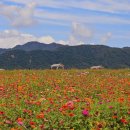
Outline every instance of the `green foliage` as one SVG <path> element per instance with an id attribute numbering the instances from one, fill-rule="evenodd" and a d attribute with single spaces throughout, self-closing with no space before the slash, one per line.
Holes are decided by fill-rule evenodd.
<path id="1" fill-rule="evenodd" d="M 29 51 L 19 50 L 10 50 L 0 55 L 0 68 L 11 69 L 43 69 L 50 68 L 51 63 L 52 64 L 59 63 L 63 63 L 65 66 L 65 68 L 78 68 L 82 69 L 97 65 L 102 65 L 107 68 L 129 68 L 130 66 L 130 48 L 113 48 L 101 45 L 83 45 L 79 46 L 64 46 L 54 51 L 40 50 Z"/>

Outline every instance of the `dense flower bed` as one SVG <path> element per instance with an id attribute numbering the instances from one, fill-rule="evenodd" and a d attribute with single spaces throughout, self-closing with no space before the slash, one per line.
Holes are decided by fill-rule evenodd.
<path id="1" fill-rule="evenodd" d="M 0 130 L 45 130 L 96 130 L 130 130 L 130 70 L 34 70 L 30 71 L 26 70 L 17 70 L 15 71 L 1 71 L 0 74 Z"/>

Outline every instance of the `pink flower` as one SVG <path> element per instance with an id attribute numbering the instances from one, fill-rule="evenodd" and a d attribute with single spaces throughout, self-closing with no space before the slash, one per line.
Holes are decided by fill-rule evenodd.
<path id="1" fill-rule="evenodd" d="M 104 104 L 101 102 L 99 102 L 99 104 Z"/>
<path id="2" fill-rule="evenodd" d="M 6 120 L 5 123 L 7 124 L 11 124 L 13 123 L 9 120 Z"/>
<path id="3" fill-rule="evenodd" d="M 0 87 L 0 91 L 3 91 L 5 89 L 2 87 Z"/>
<path id="4" fill-rule="evenodd" d="M 21 121 L 17 122 L 19 125 L 23 125 L 23 123 L 24 122 Z"/>
<path id="5" fill-rule="evenodd" d="M 114 108 L 112 107 L 114 106 L 109 106 L 110 109 Z"/>
<path id="6" fill-rule="evenodd" d="M 73 101 L 68 101 L 67 104 L 68 107 L 74 106 L 74 105 Z"/>
<path id="7" fill-rule="evenodd" d="M 68 101 L 66 104 L 67 107 L 71 110 L 75 109 L 74 108 L 74 102 L 72 101 Z"/>
<path id="8" fill-rule="evenodd" d="M 82 113 L 84 116 L 88 116 L 89 115 L 89 111 L 85 109 L 82 111 Z"/>

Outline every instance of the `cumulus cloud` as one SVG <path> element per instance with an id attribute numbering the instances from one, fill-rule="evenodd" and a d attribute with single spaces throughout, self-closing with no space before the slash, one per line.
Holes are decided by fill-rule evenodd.
<path id="1" fill-rule="evenodd" d="M 95 34 L 94 30 L 88 27 L 83 24 L 75 22 L 73 23 L 72 24 L 72 33 L 70 34 L 69 41 L 69 45 L 78 45 L 87 44 L 94 45 L 98 44 L 98 40 L 97 43 L 93 43 L 93 41 L 95 37 L 95 36 L 97 37 Z M 100 44 L 105 45 L 107 44 L 112 37 L 112 33 L 111 32 L 107 32 L 106 34 L 100 37 Z"/>
<path id="2" fill-rule="evenodd" d="M 91 39 L 92 38 L 94 33 L 93 34 L 93 30 L 80 23 L 78 23 L 74 22 L 73 24 L 72 22 L 72 32 L 69 39 L 69 43 L 72 45 L 77 45 L 87 43 L 87 41 Z"/>
<path id="3" fill-rule="evenodd" d="M 55 39 L 53 37 L 49 36 L 43 36 L 45 37 L 41 37 L 37 40 L 42 43 L 43 42 L 47 44 L 55 42 Z"/>
<path id="4" fill-rule="evenodd" d="M 111 39 L 112 35 L 112 33 L 111 32 L 107 32 L 107 34 L 106 34 L 102 37 L 101 38 L 101 44 L 106 45 L 104 44 L 108 44 L 106 43 Z"/>
<path id="5" fill-rule="evenodd" d="M 15 30 L 6 30 L 1 32 L 0 33 L 0 47 L 3 48 L 7 48 L 14 47 L 16 45 L 28 42 L 29 41 L 35 41 L 36 39 L 37 38 L 33 36 L 33 35 L 21 33 L 19 31 Z"/>
<path id="6" fill-rule="evenodd" d="M 27 4 L 23 7 L 11 5 L 6 5 L 2 3 L 0 3 L 0 15 L 1 15 L 7 18 L 10 22 L 12 26 L 16 27 L 20 27 L 34 25 L 35 22 L 36 24 L 36 21 L 34 17 L 34 12 L 36 7 L 36 3 L 32 2 L 33 3 L 29 3 Z"/>
<path id="7" fill-rule="evenodd" d="M 22 33 L 16 30 L 6 30 L 1 32 L 0 33 L 0 48 L 11 48 L 17 45 L 21 45 L 31 41 L 37 41 L 43 43 L 49 44 L 53 42 L 59 43 L 62 44 L 67 44 L 66 42 L 61 40 L 59 41 L 55 40 L 53 37 L 49 36 L 44 36 L 38 37 L 30 34 Z"/>

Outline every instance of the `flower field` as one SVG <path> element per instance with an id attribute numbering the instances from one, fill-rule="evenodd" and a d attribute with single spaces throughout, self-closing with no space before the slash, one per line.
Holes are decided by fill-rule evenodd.
<path id="1" fill-rule="evenodd" d="M 126 69 L 122 70 L 79 70 L 74 69 L 70 70 L 25 70 L 3 71 L 0 72 L 0 130 L 130 130 L 130 70 Z"/>

